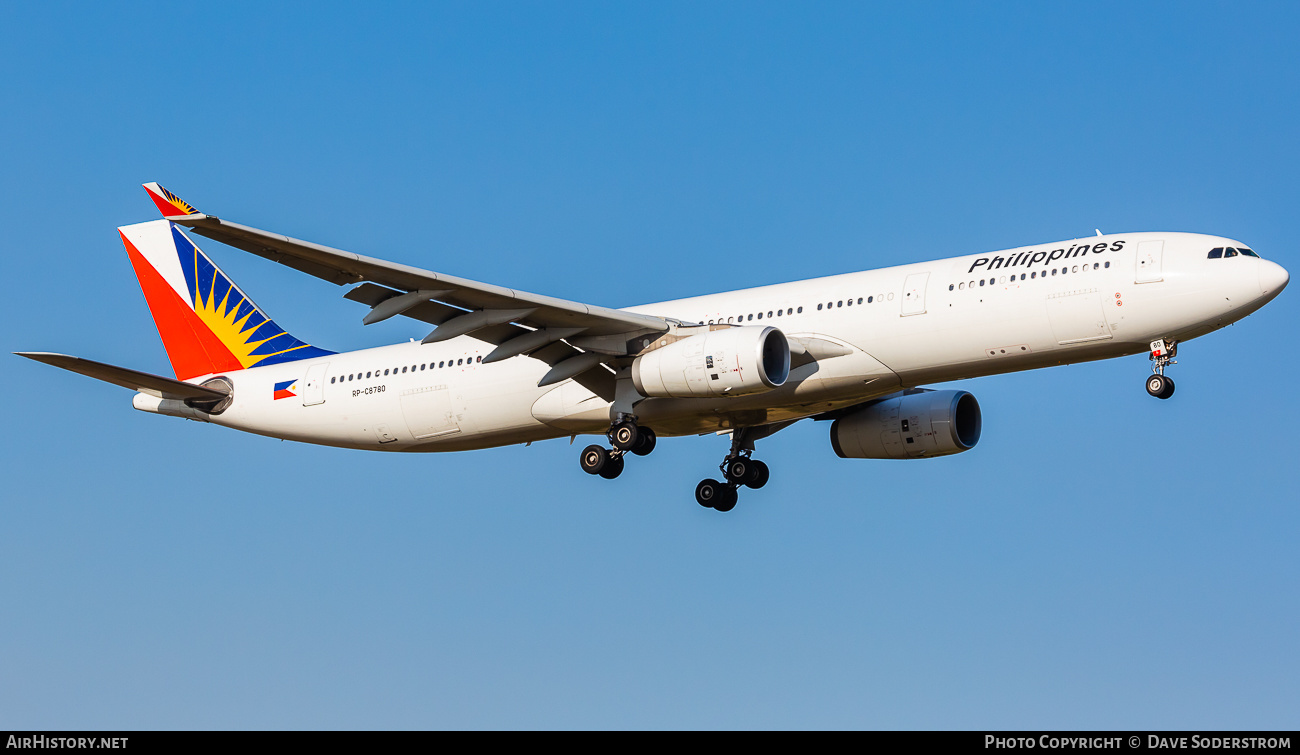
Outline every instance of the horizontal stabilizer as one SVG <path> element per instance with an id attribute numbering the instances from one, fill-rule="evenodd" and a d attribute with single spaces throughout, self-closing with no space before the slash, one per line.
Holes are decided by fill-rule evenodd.
<path id="1" fill-rule="evenodd" d="M 18 355 L 106 382 L 162 398 L 181 400 L 204 401 L 220 401 L 226 397 L 226 393 L 169 378 L 62 354 L 37 352 L 14 352 Z"/>

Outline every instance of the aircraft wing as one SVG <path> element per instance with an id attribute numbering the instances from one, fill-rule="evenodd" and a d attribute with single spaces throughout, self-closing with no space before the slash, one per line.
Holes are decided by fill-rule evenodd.
<path id="1" fill-rule="evenodd" d="M 348 298 L 371 305 L 372 311 L 365 320 L 366 325 L 401 313 L 436 325 L 445 332 L 429 340 L 440 340 L 507 323 L 518 323 L 531 328 L 565 330 L 584 337 L 625 335 L 629 338 L 668 330 L 668 322 L 661 318 L 525 292 L 372 258 L 253 228 L 199 212 L 155 183 L 144 185 L 167 219 L 203 236 L 252 253 L 339 285 L 370 283 L 349 293 Z M 477 315 L 466 320 L 465 314 Z"/>
<path id="2" fill-rule="evenodd" d="M 21 356 L 110 383 L 158 397 L 168 399 L 202 401 L 219 401 L 226 398 L 226 393 L 209 389 L 201 386 L 151 374 L 68 355 L 40 352 L 14 352 Z"/>
<path id="3" fill-rule="evenodd" d="M 357 284 L 344 297 L 371 307 L 362 324 L 372 324 L 400 314 L 436 326 L 422 341 L 429 344 L 467 334 L 498 347 L 483 358 L 485 364 L 524 354 L 552 366 L 538 386 L 554 384 L 571 378 L 608 400 L 614 400 L 614 377 L 607 369 L 597 369 L 603 362 L 629 353 L 632 339 L 669 330 L 669 322 L 663 318 L 525 292 L 381 260 L 246 226 L 201 212 L 155 182 L 143 186 L 166 219 L 208 238 L 224 243 L 339 285 Z"/>

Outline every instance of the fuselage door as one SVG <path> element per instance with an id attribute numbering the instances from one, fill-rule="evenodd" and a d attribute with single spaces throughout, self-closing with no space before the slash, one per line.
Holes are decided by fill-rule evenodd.
<path id="1" fill-rule="evenodd" d="M 437 385 L 402 390 L 400 400 L 403 414 L 410 432 L 418 440 L 424 440 L 461 432 L 454 409 L 451 396 L 446 385 Z"/>
<path id="2" fill-rule="evenodd" d="M 1136 272 L 1135 283 L 1141 283 L 1157 282 L 1163 280 L 1162 271 L 1163 240 L 1151 240 L 1138 243 L 1136 258 Z"/>
<path id="3" fill-rule="evenodd" d="M 303 406 L 310 406 L 324 403 L 324 387 L 326 374 L 328 370 L 329 362 L 311 365 L 304 380 L 304 387 L 302 393 Z"/>
<path id="4" fill-rule="evenodd" d="M 1047 302 L 1047 310 L 1051 327 L 1058 340 L 1058 344 L 1065 345 L 1105 340 L 1112 338 L 1103 309 L 1101 293 L 1094 289 L 1089 291 L 1075 292 L 1066 292 L 1049 295 Z"/>
<path id="5" fill-rule="evenodd" d="M 909 274 L 905 281 L 901 307 L 901 316 L 917 315 L 926 313 L 925 296 L 929 272 Z"/>

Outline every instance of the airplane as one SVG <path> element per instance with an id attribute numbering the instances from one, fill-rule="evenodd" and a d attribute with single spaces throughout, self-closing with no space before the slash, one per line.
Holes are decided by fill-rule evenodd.
<path id="1" fill-rule="evenodd" d="M 169 378 L 61 354 L 17 351 L 18 355 L 135 390 L 134 408 L 282 439 L 346 448 L 406 452 L 450 452 L 597 434 L 609 441 L 584 447 L 579 457 L 583 471 L 607 479 L 618 478 L 628 457 L 649 455 L 661 437 L 730 433 L 731 447 L 716 479 L 701 480 L 694 494 L 699 505 L 724 513 L 736 507 L 740 487 L 762 488 L 770 468 L 753 456 L 756 442 L 803 419 L 830 420 L 831 447 L 841 459 L 918 459 L 963 453 L 979 443 L 982 421 L 980 403 L 967 391 L 926 389 L 927 384 L 1147 353 L 1153 366 L 1145 390 L 1167 400 L 1176 387 L 1167 372 L 1181 343 L 1239 321 L 1276 297 L 1289 282 L 1287 270 L 1234 239 L 1193 233 L 1139 232 L 1088 237 L 617 309 L 569 301 L 383 261 L 245 226 L 199 211 L 155 182 L 143 186 L 164 217 L 118 229 L 176 376 Z M 343 296 L 366 307 L 364 326 L 402 315 L 434 327 L 422 340 L 341 354 L 311 345 L 283 330 L 197 247 L 186 230 L 350 289 Z"/>

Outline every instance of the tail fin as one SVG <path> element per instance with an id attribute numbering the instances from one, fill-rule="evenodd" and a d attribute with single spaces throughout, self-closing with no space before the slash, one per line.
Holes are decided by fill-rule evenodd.
<path id="1" fill-rule="evenodd" d="M 119 231 L 178 380 L 186 380 L 204 375 L 317 357 L 334 353 L 308 344 L 291 336 L 265 315 L 179 228 L 165 219 L 121 227 Z"/>

